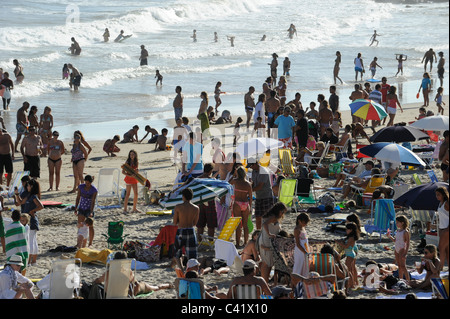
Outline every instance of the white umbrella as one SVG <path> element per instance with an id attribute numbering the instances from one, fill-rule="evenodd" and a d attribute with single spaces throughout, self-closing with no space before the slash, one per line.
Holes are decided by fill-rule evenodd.
<path id="1" fill-rule="evenodd" d="M 278 140 L 270 138 L 253 138 L 249 140 L 240 144 L 236 148 L 236 153 L 238 153 L 242 159 L 245 159 L 259 154 L 263 154 L 269 150 L 277 149 L 283 146 L 282 142 Z"/>
<path id="2" fill-rule="evenodd" d="M 433 131 L 445 131 L 449 129 L 449 116 L 437 115 L 435 116 L 431 116 L 423 118 L 411 124 L 410 126 L 420 129 L 424 130 Z"/>
<path id="3" fill-rule="evenodd" d="M 400 145 L 393 143 L 383 142 L 379 142 L 364 147 L 360 149 L 360 152 L 365 155 L 370 156 L 378 160 L 396 164 L 401 163 L 405 165 L 417 165 L 426 166 L 426 163 L 414 153 L 408 149 Z"/>

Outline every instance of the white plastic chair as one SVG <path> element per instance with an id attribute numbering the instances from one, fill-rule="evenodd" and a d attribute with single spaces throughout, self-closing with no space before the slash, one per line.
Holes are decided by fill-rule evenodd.
<path id="1" fill-rule="evenodd" d="M 135 278 L 136 266 L 136 262 L 134 262 L 134 269 L 132 269 L 132 264 L 134 259 L 127 258 L 129 259 L 120 259 L 112 260 L 108 261 L 106 265 L 105 280 L 105 295 L 106 299 L 124 299 L 128 298 L 130 289 L 130 283 L 132 278 Z M 133 299 L 135 297 L 132 295 Z"/>
<path id="2" fill-rule="evenodd" d="M 82 263 L 81 259 L 77 258 L 75 259 L 64 259 L 58 260 L 53 262 L 50 277 L 49 295 L 49 299 L 74 299 L 74 290 L 77 291 L 80 287 L 81 267 Z M 77 262 L 79 265 L 78 267 Z"/>
<path id="3" fill-rule="evenodd" d="M 96 199 L 96 206 L 99 207 L 99 199 L 106 198 L 117 199 L 119 204 L 121 203 L 119 182 L 121 173 L 118 168 L 103 168 L 99 170 L 99 174 L 97 184 L 97 191 L 98 191 Z"/>

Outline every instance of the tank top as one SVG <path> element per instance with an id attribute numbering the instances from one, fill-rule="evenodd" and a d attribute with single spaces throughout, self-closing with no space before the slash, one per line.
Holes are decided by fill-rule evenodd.
<path id="1" fill-rule="evenodd" d="M 300 233 L 299 235 L 299 239 L 300 245 L 306 252 L 309 252 L 309 249 L 308 238 L 306 230 L 303 229 Z"/>
<path id="2" fill-rule="evenodd" d="M 361 59 L 359 58 L 355 58 L 355 67 L 363 69 L 362 68 Z"/>
<path id="3" fill-rule="evenodd" d="M 84 154 L 80 147 L 73 147 L 71 151 L 72 155 L 72 161 L 76 161 L 84 158 Z"/>
<path id="4" fill-rule="evenodd" d="M 437 212 L 439 217 L 439 229 L 443 229 L 448 228 L 449 224 L 449 210 L 448 212 L 445 208 L 445 201 L 443 204 L 439 205 Z"/>

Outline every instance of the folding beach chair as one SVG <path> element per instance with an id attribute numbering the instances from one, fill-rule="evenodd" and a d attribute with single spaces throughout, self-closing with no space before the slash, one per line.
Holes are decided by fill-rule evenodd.
<path id="1" fill-rule="evenodd" d="M 448 300 L 449 290 L 449 283 L 448 278 L 431 278 L 432 289 L 433 295 L 437 296 L 438 299 L 444 299 Z"/>
<path id="2" fill-rule="evenodd" d="M 335 156 L 336 160 L 336 161 L 340 161 L 340 159 L 347 157 L 348 157 L 348 148 L 349 144 L 351 141 L 351 139 L 347 139 L 347 140 L 344 145 L 333 145 L 333 152 Z"/>
<path id="3" fill-rule="evenodd" d="M 291 286 L 293 287 L 294 295 L 294 299 L 328 299 L 327 294 L 330 289 L 330 283 L 326 281 L 320 279 L 311 283 L 305 283 L 298 274 L 293 273 L 290 275 L 291 281 Z"/>
<path id="4" fill-rule="evenodd" d="M 322 276 L 331 275 L 335 275 L 335 280 L 334 289 L 344 289 L 349 278 L 349 276 L 339 280 L 337 279 L 336 270 L 336 266 L 334 257 L 330 254 L 314 253 L 309 253 L 308 256 L 310 271 L 314 271 L 318 273 Z"/>
<path id="5" fill-rule="evenodd" d="M 231 288 L 232 295 L 232 299 L 246 300 L 247 299 L 259 299 L 262 294 L 262 290 L 261 286 L 257 285 L 233 285 Z"/>
<path id="6" fill-rule="evenodd" d="M 205 299 L 205 289 L 203 281 L 197 278 L 176 278 L 175 283 L 176 295 L 177 299 Z"/>
<path id="7" fill-rule="evenodd" d="M 351 187 L 357 194 L 362 195 L 366 193 L 373 193 L 377 187 L 378 187 L 384 184 L 386 179 L 386 175 L 384 174 L 376 174 L 371 177 L 369 182 L 365 188 L 356 186 L 357 185 L 350 185 Z"/>
<path id="8" fill-rule="evenodd" d="M 410 209 L 411 218 L 410 219 L 410 225 L 417 224 L 422 231 L 424 228 L 424 223 L 425 225 L 425 230 L 426 228 L 426 224 L 432 222 L 432 216 L 434 215 L 434 211 L 426 210 L 416 210 Z"/>
<path id="9" fill-rule="evenodd" d="M 52 264 L 50 276 L 50 280 L 49 299 L 73 299 L 75 295 L 78 295 L 78 292 L 81 287 L 81 266 L 82 264 L 81 259 L 77 258 L 75 259 L 63 259 L 55 261 Z"/>
<path id="10" fill-rule="evenodd" d="M 202 235 L 202 238 L 206 238 L 211 241 L 210 243 L 203 241 L 202 242 L 203 245 L 212 246 L 217 238 L 226 241 L 231 241 L 231 238 L 233 234 L 236 230 L 240 223 L 241 223 L 242 217 L 230 217 L 225 223 L 223 227 L 218 236 L 219 237 L 213 237 L 206 235 Z"/>
<path id="11" fill-rule="evenodd" d="M 109 260 L 106 265 L 105 278 L 105 299 L 125 299 L 129 297 L 134 298 L 133 289 L 130 289 L 131 279 L 135 277 L 136 267 L 136 263 L 134 259 L 129 258 L 127 259 L 119 259 Z M 132 267 L 134 260 L 134 270 Z"/>
<path id="12" fill-rule="evenodd" d="M 107 206 L 99 206 L 99 200 L 103 198 L 108 198 L 113 200 L 117 199 L 119 206 L 121 202 L 120 185 L 119 187 L 120 182 L 119 181 L 121 175 L 119 168 L 103 168 L 99 170 L 97 186 L 96 206 L 100 208 L 107 208 Z"/>
<path id="13" fill-rule="evenodd" d="M 280 185 L 280 189 L 278 199 L 278 201 L 284 203 L 287 207 L 291 207 L 294 206 L 294 209 L 298 200 L 297 193 L 297 179 L 282 179 Z"/>
<path id="14" fill-rule="evenodd" d="M 412 177 L 416 185 L 421 185 L 422 183 L 417 173 L 414 173 Z"/>
<path id="15" fill-rule="evenodd" d="M 109 248 L 114 249 L 122 249 L 124 240 L 128 235 L 123 235 L 123 231 L 124 223 L 123 221 L 119 221 L 115 222 L 109 222 L 108 225 L 108 233 L 106 234 L 102 234 L 107 240 L 108 246 L 108 250 Z"/>
<path id="16" fill-rule="evenodd" d="M 287 176 L 290 176 L 295 175 L 295 168 L 293 164 L 293 160 L 291 150 L 289 149 L 279 149 L 278 152 L 279 152 L 280 168 L 283 174 Z"/>
<path id="17" fill-rule="evenodd" d="M 320 167 L 322 163 L 327 156 L 330 148 L 330 143 L 328 142 L 326 142 L 324 150 L 321 156 L 317 157 L 315 156 L 310 157 L 311 162 L 310 167 Z"/>
<path id="18" fill-rule="evenodd" d="M 431 182 L 438 182 L 438 179 L 434 171 L 432 170 L 428 170 L 427 172 L 429 177 L 430 177 Z"/>
<path id="19" fill-rule="evenodd" d="M 367 233 L 371 234 L 375 232 L 379 233 L 381 242 L 382 234 L 385 234 L 389 228 L 393 233 L 396 229 L 396 225 L 395 220 L 396 216 L 395 211 L 394 204 L 392 199 L 379 199 L 372 201 L 371 206 L 371 218 L 368 223 L 364 227 Z"/>

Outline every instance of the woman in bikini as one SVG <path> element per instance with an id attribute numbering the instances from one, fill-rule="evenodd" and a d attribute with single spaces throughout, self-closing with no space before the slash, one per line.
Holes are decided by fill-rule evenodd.
<path id="1" fill-rule="evenodd" d="M 23 68 L 21 64 L 20 64 L 16 58 L 15 60 L 14 58 L 13 63 L 15 66 L 14 72 L 16 79 L 16 80 L 18 84 L 22 83 L 24 79 Z"/>
<path id="2" fill-rule="evenodd" d="M 58 131 L 53 131 L 53 138 L 48 141 L 47 145 L 46 150 L 48 154 L 49 181 L 50 186 L 48 190 L 49 191 L 53 190 L 53 181 L 55 176 L 56 191 L 59 191 L 60 178 L 60 174 L 62 163 L 61 155 L 65 153 L 64 143 L 58 139 L 59 135 Z"/>
<path id="3" fill-rule="evenodd" d="M 72 155 L 71 161 L 72 163 L 74 179 L 74 188 L 68 193 L 74 193 L 77 191 L 78 187 L 83 179 L 83 173 L 85 162 L 88 157 L 88 153 L 84 147 L 81 142 L 81 136 L 78 134 L 74 134 L 74 143 L 71 151 Z"/>
<path id="4" fill-rule="evenodd" d="M 236 177 L 229 183 L 234 186 L 235 195 L 235 199 L 233 205 L 233 217 L 242 217 L 242 221 L 236 231 L 236 245 L 240 247 L 240 240 L 242 231 L 242 227 L 244 231 L 244 245 L 248 243 L 249 232 L 247 224 L 249 216 L 251 217 L 252 193 L 252 188 L 251 184 L 247 179 L 246 172 L 243 167 L 237 167 L 235 175 Z"/>
<path id="5" fill-rule="evenodd" d="M 124 180 L 126 184 L 126 192 L 124 200 L 124 213 L 127 213 L 128 202 L 132 189 L 134 194 L 133 201 L 133 208 L 132 213 L 140 213 L 140 211 L 136 209 L 138 198 L 138 181 L 133 176 L 128 174 L 124 169 L 122 172 L 125 176 Z M 138 165 L 139 167 L 137 151 L 133 150 L 130 150 L 128 156 L 126 163 L 131 166 L 134 170 L 138 171 Z"/>
<path id="6" fill-rule="evenodd" d="M 74 132 L 74 137 L 75 139 L 75 135 L 78 134 L 81 138 L 81 144 L 87 149 L 87 153 L 89 156 L 90 152 L 91 154 L 92 148 L 87 141 L 86 141 L 84 136 L 81 131 L 78 130 Z"/>
<path id="7" fill-rule="evenodd" d="M 221 92 L 220 88 L 222 84 L 219 80 L 216 85 L 215 87 L 214 94 L 215 102 L 216 100 L 215 111 L 216 115 L 218 115 L 218 108 L 222 103 L 221 99 L 220 98 L 220 94 L 226 92 Z"/>
<path id="8" fill-rule="evenodd" d="M 31 106 L 28 117 L 29 123 L 29 127 L 35 127 L 37 131 L 38 129 L 39 131 L 39 121 L 37 116 L 37 112 L 38 110 L 37 106 L 33 105 L 34 106 Z"/>
<path id="9" fill-rule="evenodd" d="M 39 128 L 40 126 L 39 134 L 41 137 L 44 147 L 43 153 L 42 155 L 43 157 L 47 156 L 47 145 L 49 141 L 52 137 L 53 119 L 53 117 L 51 113 L 51 109 L 48 105 L 44 108 L 44 112 L 40 117 Z"/>
<path id="10" fill-rule="evenodd" d="M 336 53 L 336 57 L 335 62 L 333 73 L 334 80 L 334 84 L 336 84 L 336 78 L 337 80 L 338 78 L 342 85 L 343 83 L 344 82 L 340 79 L 339 75 L 341 59 L 341 54 L 338 50 Z"/>

